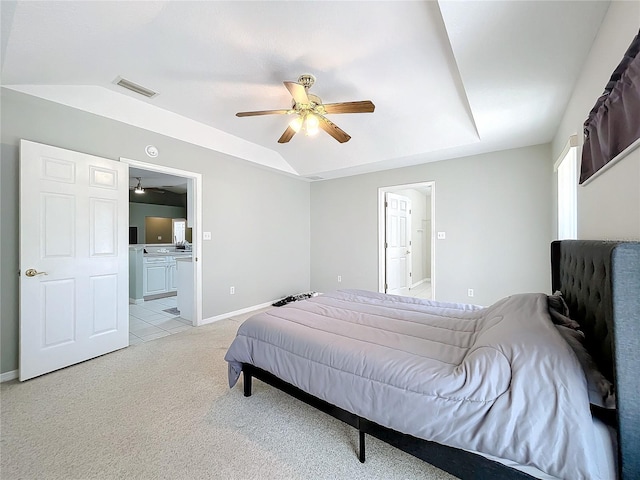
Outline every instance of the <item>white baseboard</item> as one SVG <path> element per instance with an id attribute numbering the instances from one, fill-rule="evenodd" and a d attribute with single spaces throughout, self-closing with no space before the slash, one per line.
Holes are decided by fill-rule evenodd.
<path id="1" fill-rule="evenodd" d="M 409 287 L 412 289 L 415 288 L 420 285 L 426 282 L 430 281 L 430 279 L 429 278 L 425 278 L 411 285 L 413 286 Z"/>
<path id="2" fill-rule="evenodd" d="M 142 304 L 144 303 L 144 299 L 135 299 L 129 298 L 129 304 L 133 304 L 137 305 Z"/>
<path id="3" fill-rule="evenodd" d="M 250 307 L 235 311 L 229 312 L 209 318 L 203 319 L 201 325 L 205 325 L 236 316 L 241 315 L 255 311 L 264 308 L 271 306 L 278 299 L 268 302 Z"/>
<path id="4" fill-rule="evenodd" d="M 0 383 L 6 382 L 14 379 L 18 378 L 19 374 L 19 370 L 14 370 L 12 371 L 11 371 L 0 374 Z"/>

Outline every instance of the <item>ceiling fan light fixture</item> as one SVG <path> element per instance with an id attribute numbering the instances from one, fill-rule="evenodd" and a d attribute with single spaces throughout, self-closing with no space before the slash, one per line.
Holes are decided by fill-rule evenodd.
<path id="1" fill-rule="evenodd" d="M 318 134 L 319 120 L 316 115 L 312 114 L 308 114 L 305 120 L 305 128 L 307 136 L 312 136 Z"/>
<path id="2" fill-rule="evenodd" d="M 296 133 L 301 129 L 304 121 L 303 117 L 299 115 L 290 122 L 289 125 Z"/>
<path id="3" fill-rule="evenodd" d="M 134 190 L 134 193 L 139 194 L 144 194 L 145 192 L 144 188 L 141 185 L 141 179 L 140 177 L 136 177 L 138 181 L 138 183 Z"/>

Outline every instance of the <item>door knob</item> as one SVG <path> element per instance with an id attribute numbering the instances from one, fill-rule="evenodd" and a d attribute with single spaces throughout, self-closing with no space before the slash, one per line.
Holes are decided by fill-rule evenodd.
<path id="1" fill-rule="evenodd" d="M 39 272 L 36 270 L 31 268 L 31 269 L 26 270 L 25 275 L 28 277 L 33 277 L 39 275 L 47 275 L 47 273 L 45 272 Z"/>
<path id="2" fill-rule="evenodd" d="M 409 254 L 412 253 L 408 250 L 407 249 L 406 254 Z"/>

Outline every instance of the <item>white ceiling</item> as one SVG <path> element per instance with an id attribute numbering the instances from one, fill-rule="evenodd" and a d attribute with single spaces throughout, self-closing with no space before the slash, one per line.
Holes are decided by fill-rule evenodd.
<path id="1" fill-rule="evenodd" d="M 550 142 L 609 3 L 604 1 L 352 1 L 193 1 L 104 1 L 2 1 L 2 86 L 109 117 L 295 175 L 331 178 L 491 151 Z M 313 138 L 298 134 L 287 144 L 276 143 L 291 118 L 280 115 L 237 118 L 238 111 L 290 108 L 291 98 L 282 81 L 295 81 L 302 72 L 317 76 L 311 91 L 328 103 L 371 99 L 376 106 L 375 113 L 333 115 L 327 116 L 353 138 L 341 145 L 323 131 Z M 112 83 L 120 76 L 160 93 L 148 100 Z"/>

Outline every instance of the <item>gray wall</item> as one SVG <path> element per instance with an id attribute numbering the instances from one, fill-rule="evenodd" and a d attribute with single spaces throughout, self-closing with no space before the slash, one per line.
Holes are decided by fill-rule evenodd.
<path id="1" fill-rule="evenodd" d="M 274 300 L 291 293 L 309 290 L 310 260 L 309 184 L 304 181 L 258 167 L 245 161 L 91 114 L 8 90 L 2 88 L 2 210 L 0 220 L 2 227 L 2 260 L 1 349 L 2 353 L 0 371 L 5 372 L 17 369 L 18 320 L 18 280 L 16 274 L 18 267 L 18 147 L 20 138 L 116 160 L 123 157 L 152 163 L 144 153 L 145 145 L 152 144 L 159 148 L 160 155 L 152 162 L 202 174 L 203 184 L 203 231 L 214 232 L 213 240 L 202 242 L 203 300 L 203 318 L 208 318 Z M 229 295 L 230 285 L 235 286 L 235 295 Z"/>
<path id="2" fill-rule="evenodd" d="M 436 231 L 446 231 L 446 239 L 435 242 L 435 296 L 437 300 L 489 304 L 509 294 L 528 291 L 550 291 L 549 243 L 552 238 L 551 210 L 552 204 L 550 151 L 549 145 L 517 149 L 314 183 L 311 187 L 311 289 L 325 291 L 337 288 L 359 288 L 378 291 L 378 188 L 411 183 L 434 181 L 435 223 Z M 467 297 L 467 288 L 475 289 L 474 299 Z M 337 275 L 342 275 L 342 284 L 337 283 Z"/>
<path id="3" fill-rule="evenodd" d="M 613 1 L 609 8 L 570 99 L 562 121 L 552 144 L 552 163 L 558 158 L 570 135 L 576 134 L 582 142 L 582 126 L 590 111 L 603 91 L 611 75 L 622 59 L 625 52 L 638 31 L 638 19 L 640 19 L 640 2 L 629 2 Z M 586 185 L 578 187 L 578 239 L 640 240 L 640 147 Z"/>
<path id="4" fill-rule="evenodd" d="M 18 194 L 18 174 L 17 151 L 15 147 L 2 144 L 0 151 L 0 203 L 1 207 L 0 212 L 1 243 L 0 252 L 0 373 L 17 369 L 18 347 L 17 340 L 19 332 L 18 315 L 18 240 L 17 233 L 19 216 L 17 202 Z"/>

